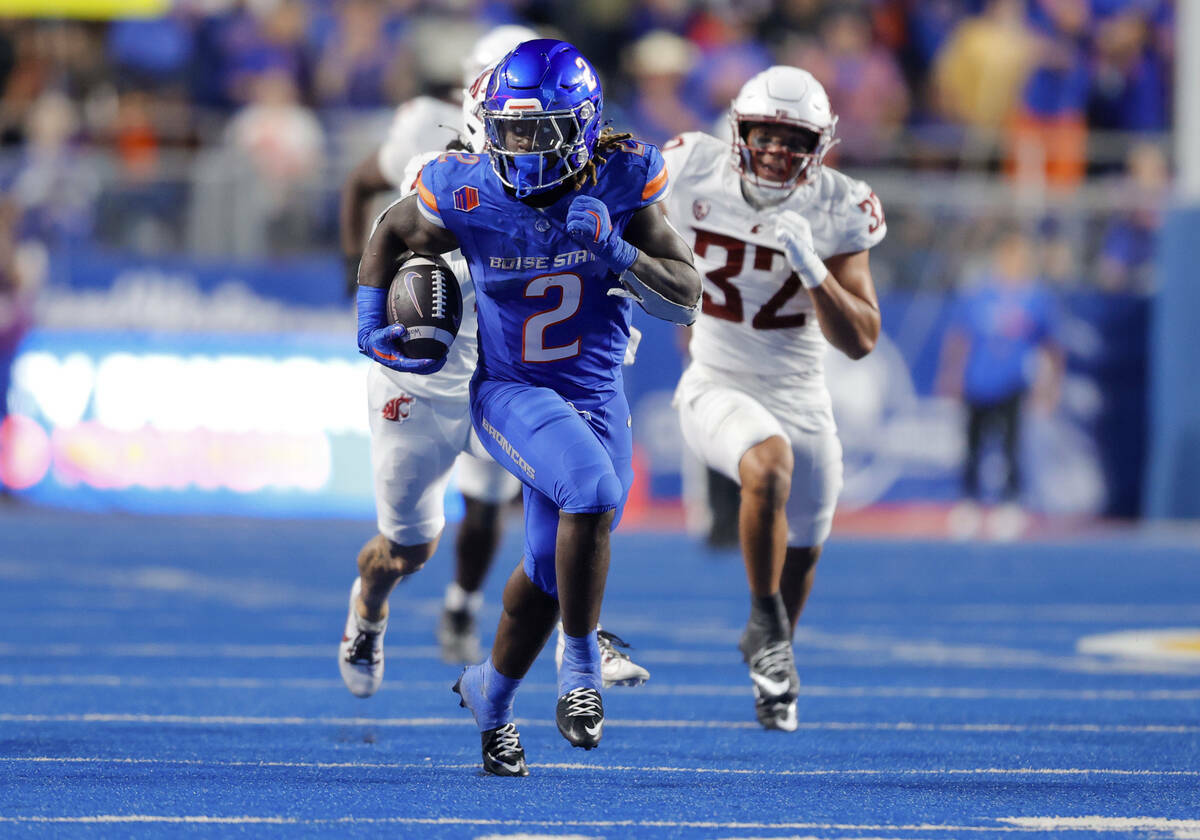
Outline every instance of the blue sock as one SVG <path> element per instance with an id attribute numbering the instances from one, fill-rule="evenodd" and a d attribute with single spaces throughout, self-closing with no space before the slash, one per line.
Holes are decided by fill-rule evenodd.
<path id="1" fill-rule="evenodd" d="M 577 637 L 563 634 L 565 643 L 562 666 L 559 675 L 559 692 L 560 696 L 576 688 L 585 687 L 598 690 L 602 687 L 601 670 L 601 663 L 596 630 L 592 630 L 587 636 Z"/>
<path id="2" fill-rule="evenodd" d="M 504 676 L 495 669 L 489 656 L 482 664 L 469 667 L 464 672 L 462 685 L 464 699 L 474 715 L 480 731 L 494 729 L 513 720 L 513 704 L 516 691 L 522 681 Z"/>

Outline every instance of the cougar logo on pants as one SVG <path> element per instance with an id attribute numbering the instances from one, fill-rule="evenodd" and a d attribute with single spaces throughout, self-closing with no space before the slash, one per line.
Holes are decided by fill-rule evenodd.
<path id="1" fill-rule="evenodd" d="M 411 406 L 415 399 L 412 396 L 405 394 L 404 394 L 389 400 L 383 407 L 382 414 L 384 419 L 393 421 L 402 422 L 408 418 L 410 414 Z"/>

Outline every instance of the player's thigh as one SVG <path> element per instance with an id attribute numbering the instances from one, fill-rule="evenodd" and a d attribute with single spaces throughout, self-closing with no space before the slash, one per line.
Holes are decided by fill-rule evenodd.
<path id="1" fill-rule="evenodd" d="M 828 428 L 790 426 L 788 430 L 793 452 L 794 463 L 791 490 L 786 508 L 789 546 L 802 547 L 821 545 L 829 536 L 838 497 L 843 485 L 842 447 L 831 422 Z"/>
<path id="2" fill-rule="evenodd" d="M 625 496 L 625 488 L 603 434 L 598 434 L 579 411 L 550 389 L 509 382 L 478 381 L 472 385 L 472 415 L 476 431 L 490 455 L 526 484 L 554 501 L 559 509 L 573 513 L 603 512 L 617 508 Z"/>
<path id="3" fill-rule="evenodd" d="M 703 462 L 740 484 L 739 463 L 749 449 L 773 436 L 787 437 L 784 427 L 772 413 L 751 395 L 716 380 L 695 364 L 685 372 L 676 390 L 675 404 L 679 412 L 682 434 L 687 445 Z"/>
<path id="4" fill-rule="evenodd" d="M 526 574 L 537 587 L 552 597 L 557 597 L 556 558 L 557 531 L 559 516 L 559 509 L 553 500 L 525 484 L 523 488 L 524 534 L 524 544 L 523 567 Z"/>
<path id="5" fill-rule="evenodd" d="M 460 453 L 456 461 L 456 479 L 458 488 L 465 497 L 492 504 L 501 504 L 513 500 L 521 486 L 521 482 L 489 456 L 479 457 L 470 450 Z"/>
<path id="6" fill-rule="evenodd" d="M 470 422 L 466 402 L 462 400 L 436 400 L 407 394 L 386 377 L 372 373 L 368 378 L 368 398 L 373 477 L 379 531 L 388 539 L 401 545 L 413 545 L 428 542 L 439 536 L 444 526 L 444 496 L 455 460 L 465 444 Z"/>

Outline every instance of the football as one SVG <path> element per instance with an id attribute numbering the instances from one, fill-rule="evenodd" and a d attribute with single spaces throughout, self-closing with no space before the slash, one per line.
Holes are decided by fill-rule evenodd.
<path id="1" fill-rule="evenodd" d="M 445 356 L 459 329 L 462 317 L 463 300 L 459 283 L 446 262 L 441 257 L 416 255 L 408 258 L 401 264 L 389 287 L 387 298 L 387 315 L 390 323 L 402 325 L 407 329 L 403 346 L 405 354 L 411 358 L 428 359 L 439 359 Z"/>

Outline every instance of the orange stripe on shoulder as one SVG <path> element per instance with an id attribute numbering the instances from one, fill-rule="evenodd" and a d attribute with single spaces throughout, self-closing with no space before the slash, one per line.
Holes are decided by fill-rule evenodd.
<path id="1" fill-rule="evenodd" d="M 648 182 L 646 184 L 642 194 L 642 200 L 648 199 L 660 191 L 666 185 L 668 178 L 667 167 L 664 165 L 657 176 Z"/>
<path id="2" fill-rule="evenodd" d="M 420 198 L 426 205 L 430 209 L 436 213 L 439 212 L 435 196 L 423 183 L 423 172 L 418 176 L 418 180 L 416 185 L 418 194 Z"/>

